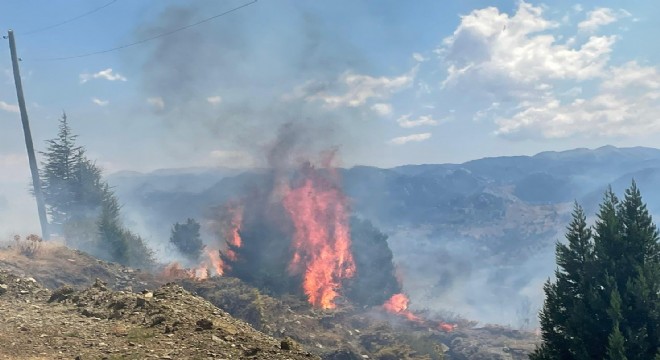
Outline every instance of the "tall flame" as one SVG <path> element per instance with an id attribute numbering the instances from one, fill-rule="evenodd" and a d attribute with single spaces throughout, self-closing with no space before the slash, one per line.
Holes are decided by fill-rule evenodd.
<path id="1" fill-rule="evenodd" d="M 242 225 L 244 208 L 240 205 L 235 203 L 229 203 L 226 209 L 228 216 L 227 222 L 223 228 L 223 234 L 228 245 L 238 248 L 242 247 L 242 240 L 240 236 L 240 230 Z M 227 257 L 232 260 L 236 260 L 237 255 L 234 250 L 229 249 L 225 252 Z"/>
<path id="2" fill-rule="evenodd" d="M 224 274 L 224 264 L 220 256 L 220 254 L 218 250 L 214 249 L 207 249 L 206 253 L 208 257 L 210 263 L 210 267 L 215 271 L 216 275 L 220 276 Z"/>
<path id="3" fill-rule="evenodd" d="M 355 272 L 355 264 L 350 250 L 351 244 L 346 197 L 332 180 L 320 175 L 318 171 L 310 167 L 305 173 L 305 179 L 299 187 L 291 189 L 287 187 L 284 191 L 283 204 L 291 218 L 295 229 L 292 245 L 294 254 L 288 270 L 294 274 L 303 274 L 303 289 L 309 301 L 313 306 L 325 309 L 335 308 L 335 302 L 342 280 L 353 276 Z"/>

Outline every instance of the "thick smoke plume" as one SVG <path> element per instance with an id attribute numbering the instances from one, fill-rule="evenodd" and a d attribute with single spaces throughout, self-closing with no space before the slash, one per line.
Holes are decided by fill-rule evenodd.
<path id="1" fill-rule="evenodd" d="M 305 150 L 317 153 L 337 144 L 342 145 L 342 152 L 351 163 L 358 161 L 360 137 L 376 135 L 369 122 L 378 121 L 371 112 L 352 106 L 343 106 L 320 112 L 322 101 L 314 100 L 314 95 L 346 92 L 345 85 L 338 79 L 348 71 L 368 74 L 372 69 L 371 64 L 351 42 L 332 29 L 338 25 L 316 16 L 315 6 L 297 2 L 259 3 L 214 22 L 158 40 L 146 47 L 140 79 L 143 97 L 140 101 L 151 99 L 150 106 L 155 116 L 163 120 L 162 126 L 171 130 L 162 145 L 167 155 L 198 158 L 214 152 L 217 164 L 230 167 L 267 166 L 272 159 L 264 158 L 278 131 L 283 125 L 294 121 L 297 125 L 298 143 L 307 141 Z M 171 7 L 159 15 L 156 21 L 142 27 L 135 36 L 141 38 L 182 26 L 232 4 L 212 2 L 188 7 Z M 272 17 L 274 7 L 279 15 Z"/>

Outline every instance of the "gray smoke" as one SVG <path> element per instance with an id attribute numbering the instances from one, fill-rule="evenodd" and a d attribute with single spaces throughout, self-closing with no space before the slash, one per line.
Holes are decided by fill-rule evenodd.
<path id="1" fill-rule="evenodd" d="M 264 165 L 268 161 L 264 156 L 280 128 L 285 124 L 292 123 L 303 132 L 309 152 L 340 145 L 344 153 L 352 152 L 356 147 L 355 135 L 361 134 L 368 124 L 367 114 L 362 110 L 349 107 L 319 112 L 319 104 L 305 98 L 318 92 L 339 90 L 338 77 L 346 71 L 367 69 L 368 65 L 357 48 L 331 30 L 332 24 L 315 15 L 312 7 L 300 2 L 260 2 L 211 22 L 158 40 L 146 47 L 142 63 L 143 70 L 140 79 L 145 98 L 159 98 L 163 101 L 152 109 L 163 121 L 163 126 L 169 127 L 181 146 L 174 145 L 176 151 L 186 151 L 192 156 L 198 156 L 206 151 L 218 148 L 245 152 L 254 157 L 257 165 Z M 238 5 L 234 2 L 213 2 L 187 7 L 170 7 L 159 15 L 156 22 L 145 25 L 137 31 L 136 38 L 143 38 L 185 25 Z M 168 148 L 172 147 L 172 139 L 168 139 Z"/>

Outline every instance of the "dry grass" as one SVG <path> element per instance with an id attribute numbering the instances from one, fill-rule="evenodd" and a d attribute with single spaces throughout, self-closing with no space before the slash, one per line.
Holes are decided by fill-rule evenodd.
<path id="1" fill-rule="evenodd" d="M 15 246 L 18 253 L 29 258 L 33 258 L 37 256 L 41 251 L 42 242 L 42 238 L 35 234 L 31 234 L 23 238 L 19 235 L 15 235 L 14 238 Z"/>

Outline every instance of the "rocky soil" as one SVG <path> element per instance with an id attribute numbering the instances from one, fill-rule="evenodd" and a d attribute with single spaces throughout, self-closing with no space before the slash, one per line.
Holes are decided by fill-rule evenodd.
<path id="1" fill-rule="evenodd" d="M 90 287 L 80 291 L 67 286 L 51 291 L 44 288 L 33 278 L 19 277 L 0 269 L 0 359 L 246 359 L 318 359 L 318 357 L 304 351 L 291 339 L 277 340 L 255 330 L 247 324 L 238 320 L 204 300 L 191 294 L 176 284 L 167 284 L 151 292 L 133 293 L 110 290 L 104 282 L 98 280 Z"/>
<path id="2" fill-rule="evenodd" d="M 379 308 L 358 310 L 344 303 L 334 310 L 321 311 L 310 308 L 303 299 L 294 297 L 274 298 L 233 278 L 217 277 L 203 281 L 166 278 L 157 271 L 132 269 L 99 260 L 84 253 L 46 242 L 35 257 L 25 257 L 13 248 L 0 248 L 0 359 L 147 359 L 249 359 L 402 360 L 479 359 L 513 360 L 522 359 L 537 345 L 538 339 L 534 334 L 498 326 L 475 327 L 475 323 L 453 318 L 458 327 L 452 332 L 441 331 L 428 324 L 413 323 L 399 316 L 385 313 Z M 433 319 L 433 314 L 426 314 L 426 318 Z"/>

